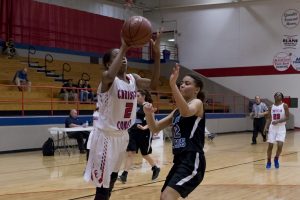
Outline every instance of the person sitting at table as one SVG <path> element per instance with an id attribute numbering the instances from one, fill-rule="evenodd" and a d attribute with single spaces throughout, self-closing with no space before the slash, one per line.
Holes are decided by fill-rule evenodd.
<path id="1" fill-rule="evenodd" d="M 89 135 L 89 131 L 76 131 L 72 132 L 68 132 L 67 134 L 69 138 L 73 138 L 77 140 L 78 146 L 79 149 L 81 154 L 87 153 L 86 152 L 86 148 Z M 73 108 L 70 112 L 70 116 L 65 119 L 65 126 L 66 128 L 83 127 L 88 126 L 85 124 L 81 121 L 80 120 L 77 115 L 77 111 L 74 109 Z M 85 143 L 84 141 L 85 138 Z"/>

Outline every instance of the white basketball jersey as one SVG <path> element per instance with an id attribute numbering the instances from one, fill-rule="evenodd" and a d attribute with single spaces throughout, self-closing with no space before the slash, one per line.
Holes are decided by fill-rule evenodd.
<path id="1" fill-rule="evenodd" d="M 137 91 L 136 82 L 132 74 L 127 74 L 127 76 L 129 83 L 126 82 L 116 77 L 108 91 L 104 93 L 98 93 L 99 119 L 97 124 L 97 128 L 106 131 L 116 131 L 121 130 L 123 131 L 128 129 L 134 124 L 136 116 L 136 112 L 137 102 L 136 93 Z M 99 87 L 101 89 L 101 82 Z"/>
<path id="2" fill-rule="evenodd" d="M 279 120 L 285 118 L 285 116 L 284 103 L 281 103 L 283 104 L 277 106 L 273 104 L 271 109 L 271 113 L 272 121 L 277 120 Z M 285 123 L 287 122 L 284 122 L 276 124 L 276 126 L 283 125 L 287 124 Z"/>

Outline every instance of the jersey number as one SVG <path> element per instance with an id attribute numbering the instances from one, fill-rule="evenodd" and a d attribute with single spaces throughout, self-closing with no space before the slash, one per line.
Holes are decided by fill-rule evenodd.
<path id="1" fill-rule="evenodd" d="M 279 120 L 280 118 L 280 114 L 273 114 L 273 120 Z"/>
<path id="2" fill-rule="evenodd" d="M 126 105 L 124 116 L 124 118 L 130 118 L 131 116 L 132 111 L 133 107 L 133 103 L 126 103 L 125 107 Z"/>

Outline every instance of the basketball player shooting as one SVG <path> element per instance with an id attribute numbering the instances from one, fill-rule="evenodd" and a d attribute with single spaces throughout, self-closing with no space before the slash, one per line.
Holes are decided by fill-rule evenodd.
<path id="1" fill-rule="evenodd" d="M 124 41 L 123 35 L 121 38 L 121 45 L 120 49 L 113 49 L 103 55 L 103 63 L 105 70 L 102 74 L 101 82 L 98 88 L 97 94 L 99 110 L 99 119 L 96 125 L 96 130 L 91 139 L 91 146 L 90 153 L 84 176 L 85 181 L 92 181 L 96 187 L 96 191 L 95 200 L 109 200 L 112 190 L 117 179 L 119 170 L 127 147 L 129 138 L 127 130 L 134 124 L 136 115 L 137 101 L 136 93 L 137 88 L 150 89 L 154 90 L 157 87 L 160 74 L 160 33 L 158 33 L 155 41 L 151 40 L 152 45 L 155 56 L 154 66 L 151 79 L 143 78 L 136 74 L 127 74 L 127 60 L 125 56 L 127 51 L 136 44 L 133 43 L 129 45 Z"/>

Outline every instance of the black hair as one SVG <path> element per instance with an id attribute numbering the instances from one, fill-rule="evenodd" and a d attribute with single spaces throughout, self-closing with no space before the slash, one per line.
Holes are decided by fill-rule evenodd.
<path id="1" fill-rule="evenodd" d="M 188 76 L 192 78 L 193 80 L 194 78 L 195 85 L 200 88 L 200 89 L 197 95 L 197 98 L 201 100 L 202 101 L 204 101 L 205 97 L 205 95 L 203 91 L 202 91 L 204 86 L 203 83 L 202 79 L 198 76 L 194 74 L 189 74 L 185 75 Z"/>
<path id="2" fill-rule="evenodd" d="M 197 98 L 201 100 L 203 103 L 205 99 L 205 93 L 201 91 L 197 94 Z"/>
<path id="3" fill-rule="evenodd" d="M 145 96 L 145 101 L 151 103 L 153 102 L 150 92 L 147 90 L 142 90 L 140 89 L 136 92 L 138 92 L 142 95 Z"/>
<path id="4" fill-rule="evenodd" d="M 108 65 L 107 64 L 111 61 L 112 53 L 115 49 L 111 49 L 108 51 L 103 55 L 102 62 L 106 70 L 107 68 L 108 70 Z"/>
<path id="5" fill-rule="evenodd" d="M 79 88 L 81 86 L 80 83 L 80 81 L 83 81 L 83 85 L 85 80 L 83 79 L 79 79 L 77 84 Z"/>
<path id="6" fill-rule="evenodd" d="M 283 100 L 284 96 L 282 92 L 276 92 L 274 95 L 274 97 L 280 95 Z"/>

